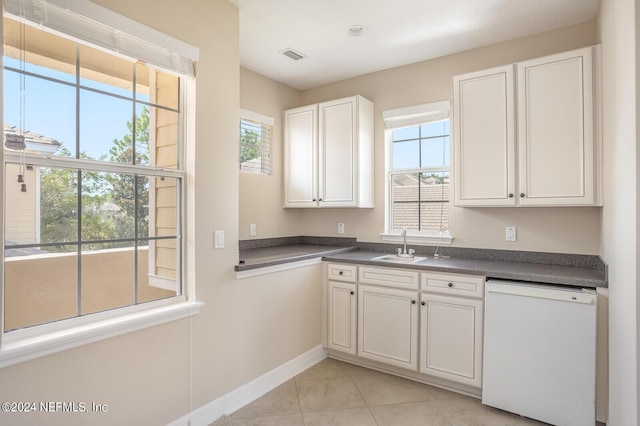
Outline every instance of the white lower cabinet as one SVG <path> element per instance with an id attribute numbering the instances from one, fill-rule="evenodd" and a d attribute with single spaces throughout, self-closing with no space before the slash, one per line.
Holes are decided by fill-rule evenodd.
<path id="1" fill-rule="evenodd" d="M 328 264 L 327 269 L 327 296 L 328 301 L 327 328 L 327 348 L 410 371 L 413 377 L 436 378 L 480 389 L 482 380 L 483 311 L 484 277 L 458 274 L 426 272 L 405 269 L 335 264 Z"/>
<path id="2" fill-rule="evenodd" d="M 356 355 L 356 318 L 357 320 L 356 303 L 357 298 L 356 291 L 356 284 L 352 283 L 333 281 L 328 281 L 328 291 L 329 295 L 328 300 L 328 337 L 327 348 Z"/>
<path id="3" fill-rule="evenodd" d="M 418 292 L 409 290 L 388 288 L 371 285 L 358 285 L 358 355 L 365 358 L 404 368 L 417 369 L 418 341 Z"/>
<path id="4" fill-rule="evenodd" d="M 482 319 L 482 300 L 476 300 L 424 293 L 421 296 L 420 372 L 442 378 L 476 387 L 481 387 Z"/>

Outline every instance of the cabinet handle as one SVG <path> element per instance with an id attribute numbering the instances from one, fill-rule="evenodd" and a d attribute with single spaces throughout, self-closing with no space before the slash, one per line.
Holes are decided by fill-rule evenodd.
<path id="1" fill-rule="evenodd" d="M 315 202 L 316 200 L 316 198 L 313 198 L 312 201 Z"/>
<path id="2" fill-rule="evenodd" d="M 421 305 L 424 306 L 426 305 L 426 302 L 425 301 L 421 301 Z"/>
<path id="3" fill-rule="evenodd" d="M 525 194 L 524 193 L 520 193 L 520 197 L 523 198 L 525 197 Z"/>
<path id="4" fill-rule="evenodd" d="M 354 291 L 350 291 L 350 294 L 353 295 L 354 295 Z"/>
<path id="5" fill-rule="evenodd" d="M 508 196 L 509 198 L 513 198 L 514 196 L 514 194 L 513 193 L 509 193 Z"/>
<path id="6" fill-rule="evenodd" d="M 321 197 L 318 201 L 322 202 L 323 201 Z"/>
<path id="7" fill-rule="evenodd" d="M 449 282 L 448 285 L 449 288 L 452 288 L 453 287 L 453 283 L 451 282 Z"/>
<path id="8" fill-rule="evenodd" d="M 416 302 L 416 300 L 412 299 L 411 302 L 411 304 L 415 304 Z"/>
<path id="9" fill-rule="evenodd" d="M 343 275 L 343 271 L 339 271 L 339 275 Z"/>

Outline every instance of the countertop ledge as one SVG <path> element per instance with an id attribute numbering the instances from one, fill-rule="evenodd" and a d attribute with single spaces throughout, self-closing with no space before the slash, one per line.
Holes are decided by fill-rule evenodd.
<path id="1" fill-rule="evenodd" d="M 235 266 L 235 271 L 240 272 L 311 259 L 320 258 L 324 261 L 332 262 L 450 273 L 458 273 L 484 276 L 488 278 L 513 280 L 593 288 L 608 288 L 606 264 L 597 256 L 544 253 L 503 251 L 486 249 L 457 249 L 446 253 L 441 249 L 441 253 L 452 257 L 434 259 L 432 253 L 416 253 L 428 258 L 412 264 L 400 264 L 370 259 L 393 251 L 392 247 L 376 243 L 357 243 L 351 238 L 296 237 L 286 239 L 276 239 L 281 244 L 257 243 L 240 250 L 240 264 Z"/>
<path id="2" fill-rule="evenodd" d="M 380 252 L 358 251 L 323 256 L 323 261 L 364 265 L 382 267 L 389 267 L 427 271 L 479 275 L 495 279 L 503 279 L 593 288 L 608 286 L 607 281 L 600 271 L 586 267 L 494 260 L 455 258 L 442 258 L 438 259 L 430 258 L 411 264 L 399 264 L 382 261 L 371 260 L 372 257 L 380 256 Z"/>

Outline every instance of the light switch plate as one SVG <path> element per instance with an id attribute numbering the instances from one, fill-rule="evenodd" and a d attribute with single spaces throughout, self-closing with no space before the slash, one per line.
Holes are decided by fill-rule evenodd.
<path id="1" fill-rule="evenodd" d="M 214 234 L 214 247 L 215 249 L 219 249 L 224 248 L 224 231 L 222 230 L 216 230 Z"/>

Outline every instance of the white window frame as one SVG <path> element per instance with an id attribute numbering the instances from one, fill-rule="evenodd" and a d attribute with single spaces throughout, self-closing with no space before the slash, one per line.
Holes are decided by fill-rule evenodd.
<path id="1" fill-rule="evenodd" d="M 171 61 L 166 62 L 166 56 L 154 64 L 162 69 L 162 61 L 170 67 L 166 71 L 181 75 L 181 101 L 184 169 L 174 172 L 182 178 L 182 225 L 183 265 L 181 276 L 183 290 L 180 296 L 68 319 L 4 333 L 4 291 L 0 291 L 0 368 L 16 364 L 108 338 L 197 315 L 204 303 L 197 301 L 195 295 L 194 229 L 195 189 L 192 183 L 195 159 L 195 79 L 189 77 L 194 75 L 194 64 L 198 57 L 198 49 L 86 0 L 43 0 L 38 3 L 40 8 L 45 5 L 51 13 L 47 16 L 56 18 L 49 29 L 95 44 L 101 44 L 90 37 L 96 34 L 78 34 L 78 28 L 87 28 L 77 25 L 79 18 L 83 23 L 92 22 L 127 39 L 140 40 L 146 54 L 153 51 L 149 46 L 162 46 L 156 52 L 167 52 L 169 47 Z M 16 10 L 22 7 L 21 0 L 6 0 L 3 15 L 16 16 Z M 37 164 L 61 166 L 59 159 L 51 160 L 42 155 Z M 12 154 L 0 149 L 0 160 L 3 164 L 12 159 Z M 69 167 L 76 168 L 81 167 L 83 160 L 69 160 Z M 2 284 L 4 289 L 4 250 L 2 250 L 1 272 Z M 24 18 L 31 24 L 37 24 L 37 18 L 25 13 Z M 136 54 L 134 50 L 120 54 L 124 56 Z M 0 236 L 4 242 L 4 228 L 0 227 Z M 100 45 L 111 52 L 109 46 Z M 96 164 L 85 164 L 93 168 Z M 132 173 L 140 170 L 132 168 Z M 106 43 L 110 37 L 104 37 Z M 153 174 L 152 167 L 149 174 Z"/>
<path id="2" fill-rule="evenodd" d="M 269 145 L 266 150 L 263 145 L 262 134 L 261 137 L 261 150 L 263 153 L 267 150 L 269 157 L 268 173 L 265 169 L 264 163 L 261 167 L 261 171 L 248 171 L 240 169 L 241 172 L 246 173 L 269 176 L 273 175 L 273 157 L 272 152 L 273 144 L 274 118 L 266 115 L 254 112 L 249 110 L 241 109 L 240 112 L 240 131 L 242 127 L 241 122 L 242 120 L 249 121 L 261 125 L 262 132 L 268 125 L 270 132 L 270 138 L 268 141 Z"/>
<path id="3" fill-rule="evenodd" d="M 393 129 L 418 125 L 450 118 L 450 101 L 442 101 L 383 111 L 383 118 L 385 125 L 385 217 L 384 232 L 379 235 L 383 241 L 396 243 L 404 241 L 400 231 L 392 229 L 392 206 L 391 202 L 392 190 L 392 133 Z M 454 239 L 449 225 L 447 232 L 407 230 L 407 241 L 414 244 L 425 244 L 450 245 Z M 409 173 L 424 171 L 423 169 L 407 169 L 402 172 Z M 449 184 L 449 200 L 451 200 L 453 185 Z M 450 154 L 452 154 L 452 148 L 450 144 Z M 452 178 L 450 170 L 450 183 Z"/>

